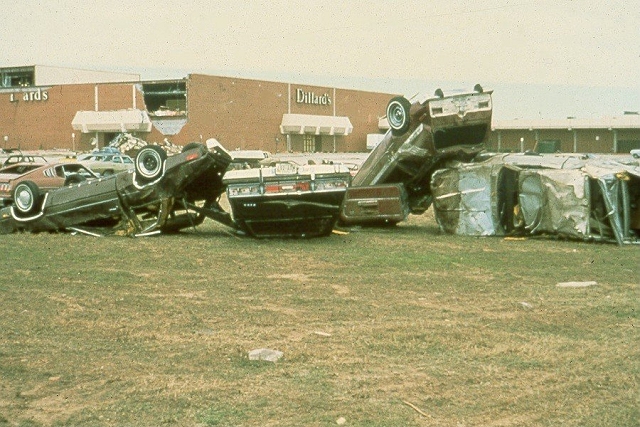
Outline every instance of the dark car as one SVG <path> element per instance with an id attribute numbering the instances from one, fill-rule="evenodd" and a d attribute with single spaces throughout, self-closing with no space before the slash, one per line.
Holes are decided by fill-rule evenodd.
<path id="1" fill-rule="evenodd" d="M 215 201 L 224 191 L 222 177 L 231 159 L 227 154 L 221 151 L 210 152 L 203 145 L 191 146 L 180 154 L 168 157 L 161 147 L 149 145 L 141 149 L 136 157 L 134 170 L 122 172 L 109 177 L 91 180 L 43 193 L 33 181 L 24 181 L 14 204 L 0 211 L 0 232 L 7 233 L 19 230 L 38 231 L 72 229 L 83 231 L 88 227 L 106 227 L 111 230 L 121 230 L 127 234 L 138 235 L 166 230 L 172 231 L 189 225 L 198 218 L 187 212 L 188 221 L 176 213 L 183 209 L 188 201 L 192 203 L 198 198 L 206 202 Z M 196 181 L 203 173 L 208 177 L 205 183 Z"/>
<path id="2" fill-rule="evenodd" d="M 379 186 L 389 184 L 401 184 L 405 187 L 409 210 L 415 214 L 421 214 L 430 206 L 432 199 L 429 185 L 432 173 L 446 162 L 453 159 L 468 161 L 483 150 L 491 128 L 492 106 L 492 92 L 483 90 L 480 85 L 476 85 L 473 92 L 458 93 L 446 96 L 439 88 L 434 96 L 420 101 L 411 102 L 403 97 L 394 97 L 389 101 L 386 112 L 390 129 L 381 141 L 367 158 L 353 178 L 352 187 Z"/>
<path id="3" fill-rule="evenodd" d="M 350 181 L 349 169 L 343 165 L 299 165 L 283 162 L 271 167 L 252 169 L 229 171 L 224 175 L 224 182 L 227 186 L 227 196 L 232 209 L 233 217 L 236 227 L 254 237 L 314 237 L 330 235 L 338 217 L 340 205 Z"/>

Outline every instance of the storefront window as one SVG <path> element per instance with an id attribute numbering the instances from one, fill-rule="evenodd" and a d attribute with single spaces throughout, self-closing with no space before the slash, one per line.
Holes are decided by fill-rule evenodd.
<path id="1" fill-rule="evenodd" d="M 6 88 L 25 87 L 34 86 L 34 75 L 33 71 L 10 70 L 8 71 L 2 72 L 0 80 L 1 86 Z"/>

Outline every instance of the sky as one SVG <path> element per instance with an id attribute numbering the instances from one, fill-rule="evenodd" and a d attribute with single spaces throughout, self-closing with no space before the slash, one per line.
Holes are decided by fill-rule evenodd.
<path id="1" fill-rule="evenodd" d="M 402 2 L 387 0 L 252 0 L 186 0 L 166 2 L 143 0 L 27 0 L 3 4 L 0 31 L 0 66 L 39 65 L 138 73 L 143 80 L 181 78 L 194 73 L 272 80 L 405 94 L 431 94 L 438 86 L 445 90 L 470 89 L 476 82 L 494 90 L 494 113 L 502 119 L 531 118 L 595 117 L 619 115 L 626 111 L 640 111 L 640 2 L 617 0 L 530 0 L 406 0 Z"/>

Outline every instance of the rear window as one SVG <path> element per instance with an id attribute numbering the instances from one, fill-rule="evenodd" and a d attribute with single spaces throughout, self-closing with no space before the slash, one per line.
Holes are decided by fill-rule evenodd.
<path id="1" fill-rule="evenodd" d="M 442 129 L 438 129 L 434 134 L 434 147 L 437 149 L 441 149 L 459 146 L 474 146 L 483 144 L 486 136 L 488 126 L 485 124 L 481 124 L 477 125 L 472 125 Z"/>

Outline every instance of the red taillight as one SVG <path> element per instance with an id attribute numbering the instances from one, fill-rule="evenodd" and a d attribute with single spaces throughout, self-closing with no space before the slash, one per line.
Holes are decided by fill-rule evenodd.
<path id="1" fill-rule="evenodd" d="M 276 184 L 269 184 L 265 185 L 265 193 L 287 193 L 296 192 L 309 191 L 311 187 L 310 182 L 306 181 L 298 182 Z"/>
<path id="2" fill-rule="evenodd" d="M 297 183 L 297 186 L 296 191 L 309 191 L 311 187 L 310 184 L 310 182 L 308 182 L 304 181 L 306 182 L 301 182 Z"/>
<path id="3" fill-rule="evenodd" d="M 190 161 L 196 159 L 200 156 L 198 152 L 197 152 L 190 154 L 186 156 L 186 161 Z"/>

